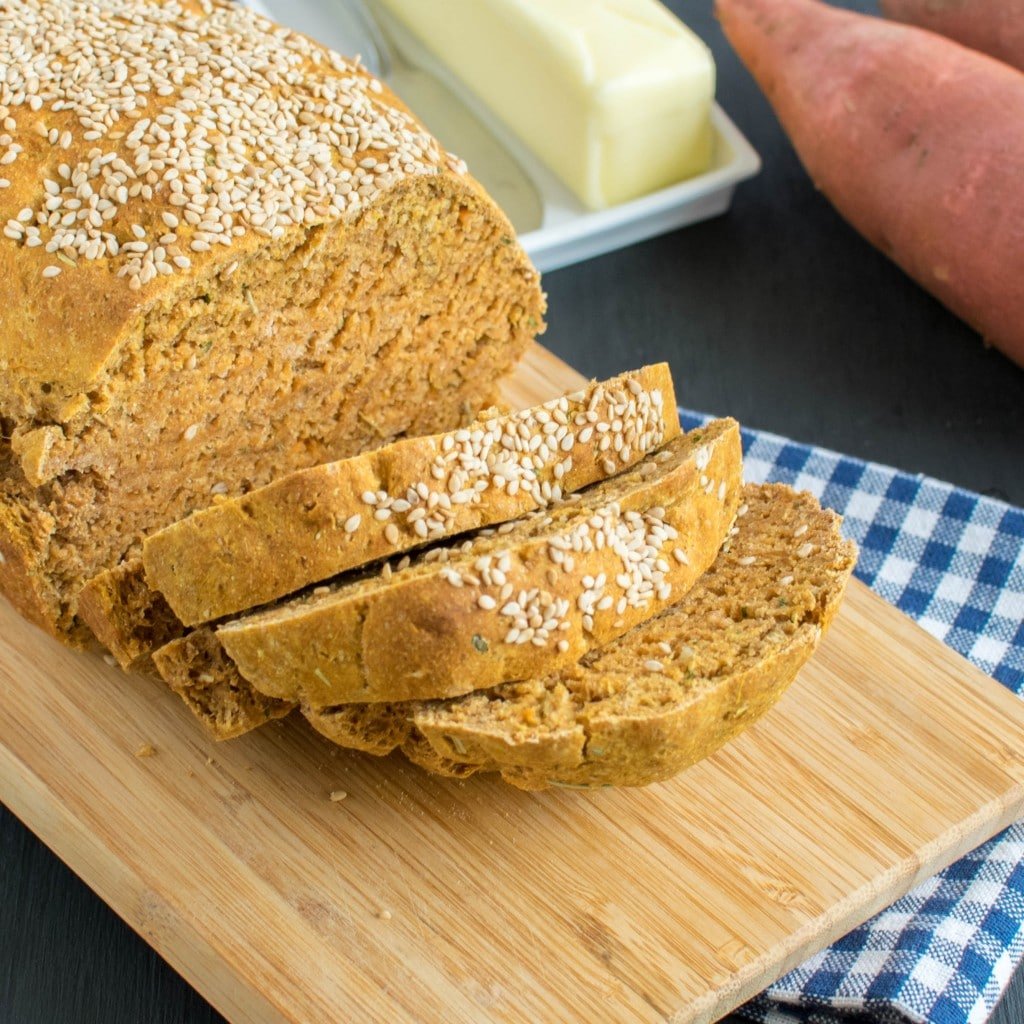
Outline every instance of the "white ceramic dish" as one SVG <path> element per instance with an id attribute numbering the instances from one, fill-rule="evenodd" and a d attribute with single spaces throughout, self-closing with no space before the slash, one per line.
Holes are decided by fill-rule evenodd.
<path id="1" fill-rule="evenodd" d="M 403 27 L 370 2 L 388 37 L 403 58 L 453 89 L 527 175 L 539 193 L 541 208 L 538 227 L 520 233 L 520 240 L 541 272 L 558 269 L 721 214 L 729 209 L 737 184 L 757 174 L 762 164 L 757 153 L 717 102 L 712 110 L 716 141 L 713 166 L 708 172 L 633 201 L 599 211 L 588 211 L 572 194 L 457 78 Z M 315 0 L 246 0 L 248 5 L 285 24 L 303 4 L 315 3 L 318 23 L 330 18 L 333 5 L 322 5 Z M 461 147 L 454 123 L 448 132 L 433 128 L 449 149 L 467 154 L 472 146 Z M 335 33 L 324 33 L 324 41 L 339 46 Z M 338 17 L 338 32 L 347 31 Z M 415 108 L 415 96 L 404 97 Z M 500 188 L 491 188 L 501 202 Z"/>
<path id="2" fill-rule="evenodd" d="M 717 102 L 712 112 L 717 144 L 713 168 L 706 173 L 638 199 L 601 211 L 587 211 L 546 168 L 527 154 L 516 152 L 524 167 L 540 188 L 544 202 L 544 221 L 540 228 L 522 235 L 520 240 L 541 272 L 570 265 L 721 214 L 729 209 L 737 184 L 757 174 L 761 166 L 760 157 Z"/>

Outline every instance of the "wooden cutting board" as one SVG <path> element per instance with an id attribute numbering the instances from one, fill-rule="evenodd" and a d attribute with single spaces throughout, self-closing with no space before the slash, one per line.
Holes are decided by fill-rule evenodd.
<path id="1" fill-rule="evenodd" d="M 484 776 L 460 784 L 431 778 L 396 758 L 381 761 L 338 750 L 294 720 L 223 746 L 209 742 L 178 700 L 152 681 L 123 676 L 100 660 L 61 649 L 0 604 L 0 794 L 6 804 L 232 1022 L 345 1022 L 710 1021 L 722 1016 L 782 973 L 1024 813 L 1024 704 L 856 584 L 826 643 L 774 713 L 720 753 L 668 783 L 637 791 L 522 793 Z M 580 377 L 541 349 L 535 349 L 509 391 L 524 406 L 573 388 Z"/>

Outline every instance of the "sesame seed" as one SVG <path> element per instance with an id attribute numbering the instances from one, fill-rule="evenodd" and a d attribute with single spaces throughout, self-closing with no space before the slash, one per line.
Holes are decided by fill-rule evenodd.
<path id="1" fill-rule="evenodd" d="M 496 609 L 497 603 L 494 598 L 486 594 L 481 594 L 478 599 L 478 604 L 481 609 L 487 611 Z"/>
<path id="2" fill-rule="evenodd" d="M 42 272 L 42 276 L 45 278 L 55 278 L 60 275 L 62 271 L 60 267 L 51 265 L 46 267 Z"/>
<path id="3" fill-rule="evenodd" d="M 659 673 L 665 671 L 662 662 L 652 659 L 644 662 L 644 666 L 647 671 Z"/>
<path id="4" fill-rule="evenodd" d="M 813 543 L 807 542 L 798 549 L 796 553 L 799 558 L 806 558 L 815 550 L 815 546 Z"/>
<path id="5" fill-rule="evenodd" d="M 785 575 L 780 581 L 780 585 L 784 586 L 788 586 L 792 584 L 795 578 L 791 575 Z"/>
<path id="6" fill-rule="evenodd" d="M 743 556 L 737 560 L 739 565 L 745 566 L 749 566 L 755 564 L 757 560 L 755 556 L 749 555 L 751 556 Z"/>
<path id="7" fill-rule="evenodd" d="M 690 565 L 690 560 L 684 551 L 678 547 L 673 550 L 673 556 L 677 562 L 683 565 Z"/>
<path id="8" fill-rule="evenodd" d="M 199 424 L 192 424 L 183 432 L 183 438 L 187 443 L 195 439 L 198 433 L 200 428 Z"/>
<path id="9" fill-rule="evenodd" d="M 44 193 L 60 200 L 48 230 L 80 224 L 99 229 L 91 210 L 71 205 L 97 195 L 112 206 L 101 211 L 103 221 L 112 219 L 135 198 L 174 208 L 195 206 L 203 232 L 228 244 L 252 230 L 279 239 L 290 228 L 357 216 L 369 201 L 403 176 L 450 170 L 464 174 L 462 163 L 446 154 L 409 116 L 378 100 L 383 88 L 356 65 L 294 33 L 268 32 L 265 20 L 240 5 L 201 3 L 199 12 L 173 4 L 147 4 L 142 12 L 110 17 L 125 5 L 109 2 L 84 5 L 70 20 L 64 3 L 34 5 L 31 33 L 16 18 L 0 19 L 0 51 L 13 56 L 0 82 L 0 107 L 66 111 L 75 118 L 92 150 L 60 166 L 58 188 Z M 50 129 L 38 118 L 31 128 L 43 144 L 69 151 L 76 142 L 71 130 Z M 88 231 L 82 229 L 69 244 L 83 259 L 107 258 L 108 246 L 98 249 Z M 11 165 L 22 153 L 21 145 L 0 137 L 0 162 Z M 138 288 L 155 276 L 131 271 L 125 277 Z M 156 111 L 146 111 L 151 95 L 161 98 Z M 5 131 L 15 131 L 15 117 L 4 117 Z M 116 274 L 131 261 L 123 258 L 110 269 Z"/>
<path id="10" fill-rule="evenodd" d="M 390 545 L 395 545 L 399 542 L 400 532 L 397 526 L 393 523 L 388 523 L 384 530 L 385 539 Z"/>
<path id="11" fill-rule="evenodd" d="M 808 524 L 803 524 L 794 531 L 794 537 L 798 538 L 804 535 L 808 530 Z"/>
<path id="12" fill-rule="evenodd" d="M 349 534 L 353 534 L 358 530 L 362 520 L 361 514 L 354 514 L 345 521 L 344 528 L 345 532 Z"/>

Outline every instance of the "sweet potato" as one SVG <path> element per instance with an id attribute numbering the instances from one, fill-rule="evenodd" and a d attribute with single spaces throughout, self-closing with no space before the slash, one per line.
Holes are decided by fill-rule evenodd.
<path id="1" fill-rule="evenodd" d="M 727 36 L 768 97 L 812 179 L 851 224 L 947 306 L 1018 363 L 1024 365 L 1024 121 L 1024 73 L 924 30 L 831 8 L 813 0 L 717 0 L 717 11 Z"/>
<path id="2" fill-rule="evenodd" d="M 894 20 L 916 25 L 944 35 L 974 49 L 988 54 L 1024 71 L 1024 0 L 880 0 L 880 8 L 885 15 Z"/>

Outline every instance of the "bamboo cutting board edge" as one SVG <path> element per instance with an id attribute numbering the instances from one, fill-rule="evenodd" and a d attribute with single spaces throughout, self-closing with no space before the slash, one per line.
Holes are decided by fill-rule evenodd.
<path id="1" fill-rule="evenodd" d="M 10 809 L 93 887 L 113 908 L 230 1019 L 237 1022 L 299 1021 L 295 1006 L 284 989 L 260 990 L 256 962 L 241 971 L 237 952 L 216 931 L 217 922 L 195 915 L 186 896 L 168 890 L 161 875 L 125 852 L 130 837 L 113 833 L 104 838 L 88 823 L 89 802 L 80 794 L 63 788 L 57 752 L 30 751 L 28 756 L 18 756 L 11 745 L 0 742 L 0 784 Z M 1006 771 L 1008 782 L 992 798 L 904 856 L 894 858 L 886 868 L 805 920 L 782 941 L 742 964 L 724 981 L 685 1002 L 664 1019 L 703 1022 L 720 1017 L 795 964 L 1018 817 L 1024 810 L 1024 762 L 1011 744 L 1024 736 L 1024 718 L 1017 699 L 938 643 L 855 581 L 836 626 L 841 633 L 855 617 L 873 620 L 941 662 L 944 673 L 957 680 L 970 707 L 991 715 L 984 728 L 993 734 L 993 755 Z M 523 389 L 510 395 L 517 405 L 575 387 L 582 378 L 539 347 L 532 352 L 519 376 Z M 29 671 L 29 651 L 20 652 L 26 663 L 11 662 L 0 645 L 0 683 L 13 689 L 11 668 Z M 103 723 L 88 721 L 81 742 L 103 743 Z M 202 748 L 198 736 L 184 735 L 180 742 L 193 753 Z M 635 999 L 627 1005 L 635 1015 L 657 1007 Z M 201 837 L 213 844 L 216 836 L 200 828 Z M 51 712 L 54 732 L 59 729 L 60 714 Z M 970 740 L 988 743 L 987 732 Z M 192 725 L 179 714 L 174 724 Z M 993 792 L 1003 784 L 987 782 Z"/>

